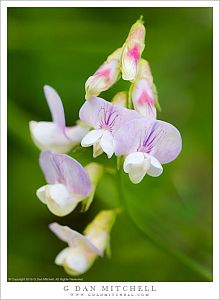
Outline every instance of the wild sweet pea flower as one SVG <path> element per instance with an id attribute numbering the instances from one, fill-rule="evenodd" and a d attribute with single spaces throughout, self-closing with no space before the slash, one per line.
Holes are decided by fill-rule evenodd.
<path id="1" fill-rule="evenodd" d="M 140 58 L 145 46 L 144 39 L 145 41 L 145 27 L 144 27 L 142 19 L 139 19 L 131 28 L 128 36 L 124 45 L 123 44 L 122 53 L 121 64 L 122 78 L 125 80 L 133 81 L 136 77 L 138 69 L 138 66 Z"/>
<path id="2" fill-rule="evenodd" d="M 156 118 L 156 114 L 157 96 L 154 83 L 153 82 L 153 76 L 152 76 L 149 64 L 146 60 L 142 59 L 141 58 L 138 69 L 138 73 L 133 85 L 131 85 L 131 90 L 130 90 L 132 102 L 133 102 L 134 109 L 144 116 L 151 118 Z"/>
<path id="3" fill-rule="evenodd" d="M 130 110 L 106 101 L 104 99 L 96 97 L 92 97 L 86 101 L 81 108 L 79 114 L 80 119 L 84 122 L 90 126 L 94 128 L 94 130 L 92 130 L 87 134 L 84 137 L 81 142 L 82 147 L 86 147 L 93 146 L 93 156 L 96 157 L 104 152 L 107 154 L 108 158 L 111 158 L 114 152 L 115 145 L 114 136 L 115 132 L 120 128 L 121 124 L 129 120 L 139 117 L 139 114 L 133 110 Z"/>
<path id="4" fill-rule="evenodd" d="M 46 85 L 44 89 L 45 96 L 52 116 L 53 122 L 48 122 L 42 121 L 40 122 L 30 121 L 29 126 L 32 138 L 37 147 L 41 150 L 50 150 L 59 153 L 64 153 L 70 151 L 73 147 L 81 142 L 81 140 L 88 131 L 89 128 L 78 125 L 71 127 L 66 127 L 65 122 L 65 117 L 62 102 L 59 96 L 55 90 L 51 87 Z"/>
<path id="5" fill-rule="evenodd" d="M 41 202 L 47 205 L 49 210 L 54 214 L 58 216 L 64 216 L 68 214 L 73 211 L 79 202 L 83 200 L 89 195 L 91 188 L 91 183 L 87 172 L 77 161 L 65 154 L 57 154 L 50 151 L 43 151 L 40 156 L 40 165 L 45 177 L 48 184 L 38 189 L 36 193 Z"/>
<path id="6" fill-rule="evenodd" d="M 104 255 L 104 251 L 108 245 L 110 240 L 110 232 L 115 220 L 116 212 L 112 210 L 105 210 L 100 212 L 90 224 L 86 228 L 83 235 L 73 230 L 66 226 L 62 226 L 56 223 L 49 224 L 49 227 L 53 232 L 59 238 L 63 241 L 68 243 L 68 247 L 61 251 L 57 256 L 55 260 L 56 264 L 64 267 L 65 271 L 72 276 L 77 276 L 86 272 L 92 265 L 97 257 Z"/>
<path id="7" fill-rule="evenodd" d="M 94 75 L 90 76 L 86 82 L 85 86 L 86 94 L 85 98 L 87 99 L 91 97 L 92 96 L 97 96 L 103 91 L 105 91 L 109 89 L 120 77 L 120 61 L 122 48 L 119 48 L 110 55 L 109 55 L 107 59 L 99 68 L 95 73 Z"/>
<path id="8" fill-rule="evenodd" d="M 152 119 L 142 118 L 141 119 L 133 120 L 124 124 L 116 133 L 115 139 L 116 143 L 115 153 L 117 156 L 126 155 L 123 168 L 126 173 L 128 173 L 131 181 L 136 184 L 140 182 L 146 174 L 156 177 L 162 174 L 163 169 L 161 164 L 169 163 L 175 159 L 181 151 L 182 145 L 181 137 L 179 131 L 172 125 L 166 122 Z"/>

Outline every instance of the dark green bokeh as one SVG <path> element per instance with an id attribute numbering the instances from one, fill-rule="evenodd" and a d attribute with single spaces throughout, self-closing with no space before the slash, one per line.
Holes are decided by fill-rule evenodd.
<path id="1" fill-rule="evenodd" d="M 118 217 L 111 235 L 112 258 L 99 258 L 88 272 L 80 277 L 87 281 L 212 281 L 212 9 L 206 8 L 54 8 L 8 8 L 8 278 L 32 277 L 68 278 L 63 269 L 54 264 L 54 259 L 58 252 L 66 246 L 49 231 L 48 224 L 55 221 L 68 225 L 80 232 L 100 209 L 124 206 L 124 211 Z M 52 215 L 36 197 L 35 192 L 45 181 L 38 164 L 39 152 L 31 141 L 28 128 L 28 120 L 50 120 L 50 114 L 42 92 L 43 85 L 48 84 L 57 89 L 63 101 L 68 125 L 72 125 L 78 118 L 78 111 L 84 100 L 84 83 L 113 50 L 122 45 L 131 25 L 143 14 L 147 31 L 146 46 L 143 56 L 150 62 L 155 81 L 159 92 L 159 99 L 163 110 L 157 117 L 173 124 L 180 130 L 183 140 L 183 151 L 176 161 L 164 166 L 164 173 L 158 178 L 146 177 L 140 185 L 132 185 L 126 175 L 122 175 L 120 188 L 118 179 L 110 175 L 105 175 L 98 187 L 96 196 L 90 209 L 86 214 L 79 213 L 79 209 L 62 219 Z M 110 101 L 116 91 L 128 88 L 128 83 L 120 81 L 110 90 L 101 95 Z M 89 162 L 93 152 L 89 149 L 74 156 L 83 164 Z M 109 161 L 103 155 L 98 160 L 113 166 L 115 159 Z"/>

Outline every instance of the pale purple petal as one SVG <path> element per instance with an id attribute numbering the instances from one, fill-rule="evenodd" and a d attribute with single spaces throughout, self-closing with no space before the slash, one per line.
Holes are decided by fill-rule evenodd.
<path id="1" fill-rule="evenodd" d="M 44 173 L 47 182 L 52 184 L 57 183 L 61 183 L 65 185 L 70 192 L 77 194 L 82 195 L 86 197 L 89 193 L 91 188 L 91 183 L 87 172 L 76 160 L 65 154 L 56 154 L 50 151 L 42 151 L 40 158 L 40 165 Z"/>
<path id="2" fill-rule="evenodd" d="M 64 130 L 65 126 L 65 117 L 63 105 L 61 100 L 57 92 L 51 87 L 47 85 L 44 86 L 44 91 L 47 102 L 52 116 L 53 122 L 62 130 Z"/>
<path id="3" fill-rule="evenodd" d="M 50 230 L 61 240 L 67 243 L 68 243 L 69 246 L 73 248 L 75 247 L 82 246 L 86 248 L 90 252 L 94 252 L 101 256 L 103 256 L 102 255 L 99 249 L 96 248 L 85 236 L 74 230 L 73 230 L 67 226 L 63 226 L 58 224 L 59 223 L 50 223 L 49 226 Z"/>
<path id="4" fill-rule="evenodd" d="M 42 151 L 40 155 L 40 159 L 39 160 L 40 166 L 44 174 L 47 183 L 52 184 L 61 183 L 61 178 L 62 180 L 61 174 L 56 162 L 54 153 L 50 151 Z"/>
<path id="5" fill-rule="evenodd" d="M 87 100 L 81 108 L 79 114 L 79 116 L 82 121 L 96 129 L 106 129 L 111 132 L 115 131 L 125 122 L 132 119 L 136 118 L 141 117 L 138 113 L 133 110 L 126 109 L 118 105 L 115 105 L 101 98 L 97 97 L 92 97 L 88 100 Z"/>
<path id="6" fill-rule="evenodd" d="M 137 151 L 147 153 L 153 156 L 161 162 L 159 163 L 167 163 L 173 160 L 177 157 L 181 150 L 182 146 L 182 140 L 179 131 L 172 125 L 166 122 L 161 121 L 157 120 L 149 120 L 145 118 L 133 120 L 123 125 L 117 132 L 115 136 L 116 145 L 116 149 L 115 151 L 116 155 L 125 155 Z"/>

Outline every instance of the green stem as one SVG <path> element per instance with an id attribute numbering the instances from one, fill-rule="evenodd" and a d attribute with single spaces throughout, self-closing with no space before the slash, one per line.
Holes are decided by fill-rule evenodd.
<path id="1" fill-rule="evenodd" d="M 212 281 L 212 273 L 198 263 L 194 261 L 190 258 L 184 255 L 180 252 L 173 249 L 166 245 L 160 240 L 155 237 L 150 231 L 146 229 L 146 226 L 144 226 L 136 221 L 136 219 L 134 216 L 133 210 L 129 209 L 129 207 L 126 203 L 125 196 L 124 198 L 122 184 L 121 170 L 119 170 L 118 173 L 117 184 L 119 197 L 120 201 L 124 204 L 125 211 L 126 211 L 128 216 L 132 221 L 139 231 L 141 231 L 144 236 L 146 237 L 156 246 L 170 256 L 175 257 L 175 259 L 182 263 L 182 264 L 186 266 L 196 273 L 203 277 L 208 281 Z"/>

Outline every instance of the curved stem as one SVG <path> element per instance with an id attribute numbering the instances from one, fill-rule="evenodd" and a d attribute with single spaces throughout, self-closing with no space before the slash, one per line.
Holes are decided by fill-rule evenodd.
<path id="1" fill-rule="evenodd" d="M 171 248 L 158 239 L 148 230 L 142 225 L 137 222 L 135 217 L 134 216 L 133 212 L 126 203 L 126 200 L 123 193 L 121 170 L 118 170 L 118 174 L 117 183 L 119 197 L 121 201 L 122 201 L 124 205 L 123 205 L 128 216 L 132 221 L 138 230 L 142 232 L 142 234 L 150 240 L 153 244 L 166 253 L 170 256 L 175 257 L 175 259 L 192 270 L 193 271 L 203 277 L 204 277 L 204 279 L 208 281 L 212 281 L 212 273 L 210 272 L 204 267 L 187 256 L 183 255 L 182 253 Z"/>

